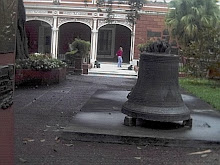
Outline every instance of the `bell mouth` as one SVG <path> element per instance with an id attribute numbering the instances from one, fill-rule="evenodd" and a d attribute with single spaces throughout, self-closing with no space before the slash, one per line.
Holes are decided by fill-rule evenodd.
<path id="1" fill-rule="evenodd" d="M 179 90 L 178 79 L 178 75 L 179 57 L 176 55 L 167 54 L 151 53 L 145 53 L 147 52 L 141 54 L 140 61 L 137 83 L 136 84 L 128 96 L 128 101 L 125 102 L 122 107 L 122 113 L 134 118 L 140 118 L 146 120 L 159 121 L 164 122 L 185 121 L 190 119 L 190 111 L 185 105 L 181 97 Z"/>
<path id="2" fill-rule="evenodd" d="M 190 111 L 185 105 L 181 106 L 169 107 L 153 107 L 141 105 L 133 103 L 127 101 L 127 102 L 124 103 L 122 107 L 121 112 L 131 117 L 135 118 L 139 118 L 145 120 L 157 121 L 164 122 L 169 122 L 182 121 L 190 119 Z"/>

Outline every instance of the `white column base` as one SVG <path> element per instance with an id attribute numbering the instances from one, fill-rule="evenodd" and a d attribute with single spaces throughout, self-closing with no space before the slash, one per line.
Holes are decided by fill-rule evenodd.
<path id="1" fill-rule="evenodd" d="M 134 58 L 131 62 L 130 60 L 130 65 L 136 66 L 137 65 L 139 60 L 135 59 Z"/>

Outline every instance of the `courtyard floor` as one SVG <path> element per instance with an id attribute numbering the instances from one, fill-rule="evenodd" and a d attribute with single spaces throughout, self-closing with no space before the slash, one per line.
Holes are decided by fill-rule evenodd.
<path id="1" fill-rule="evenodd" d="M 123 65 L 122 68 L 117 68 L 117 63 L 114 64 L 101 64 L 101 68 L 91 69 L 88 75 L 83 75 L 79 76 L 73 75 L 68 75 L 66 81 L 59 84 L 48 86 L 31 86 L 17 87 L 15 91 L 14 105 L 15 127 L 15 165 L 27 164 L 34 165 L 98 165 L 102 164 L 115 165 L 145 165 L 149 164 L 156 165 L 164 164 L 189 165 L 207 165 L 209 164 L 216 165 L 220 164 L 220 145 L 213 148 L 197 146 L 189 147 L 180 146 L 172 147 L 168 147 L 157 145 L 134 145 L 92 142 L 73 141 L 72 143 L 61 141 L 62 131 L 71 122 L 74 117 L 88 101 L 97 90 L 128 91 L 133 87 L 137 79 L 137 73 L 126 69 L 129 65 Z"/>

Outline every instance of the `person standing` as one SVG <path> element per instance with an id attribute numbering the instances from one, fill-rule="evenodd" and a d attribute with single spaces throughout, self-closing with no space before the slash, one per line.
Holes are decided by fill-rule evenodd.
<path id="1" fill-rule="evenodd" d="M 123 50 L 122 46 L 120 46 L 118 52 L 117 50 L 116 56 L 118 56 L 118 67 L 121 67 L 122 62 L 123 62 L 122 58 Z"/>

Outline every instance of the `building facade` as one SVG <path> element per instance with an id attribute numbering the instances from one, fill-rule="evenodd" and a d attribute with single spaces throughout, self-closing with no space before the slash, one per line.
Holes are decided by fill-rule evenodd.
<path id="1" fill-rule="evenodd" d="M 147 1 L 140 12 L 140 19 L 134 24 L 127 19 L 130 7 L 126 0 L 122 1 L 113 1 L 111 5 L 111 13 L 107 11 L 109 8 L 108 0 L 105 0 L 105 5 L 101 6 L 97 6 L 97 0 L 23 0 L 26 11 L 26 30 L 28 41 L 29 53 L 48 53 L 52 55 L 52 57 L 57 58 L 69 51 L 69 44 L 73 42 L 76 37 L 91 42 L 90 62 L 92 63 L 96 60 L 109 61 L 117 61 L 115 54 L 118 48 L 122 46 L 124 50 L 123 58 L 125 62 L 130 63 L 135 65 L 136 62 L 139 58 L 139 51 L 137 47 L 138 44 L 146 42 L 148 38 L 154 37 L 161 38 L 169 38 L 164 22 L 165 16 L 168 10 L 168 0 Z M 110 17 L 110 22 L 105 20 Z"/>

